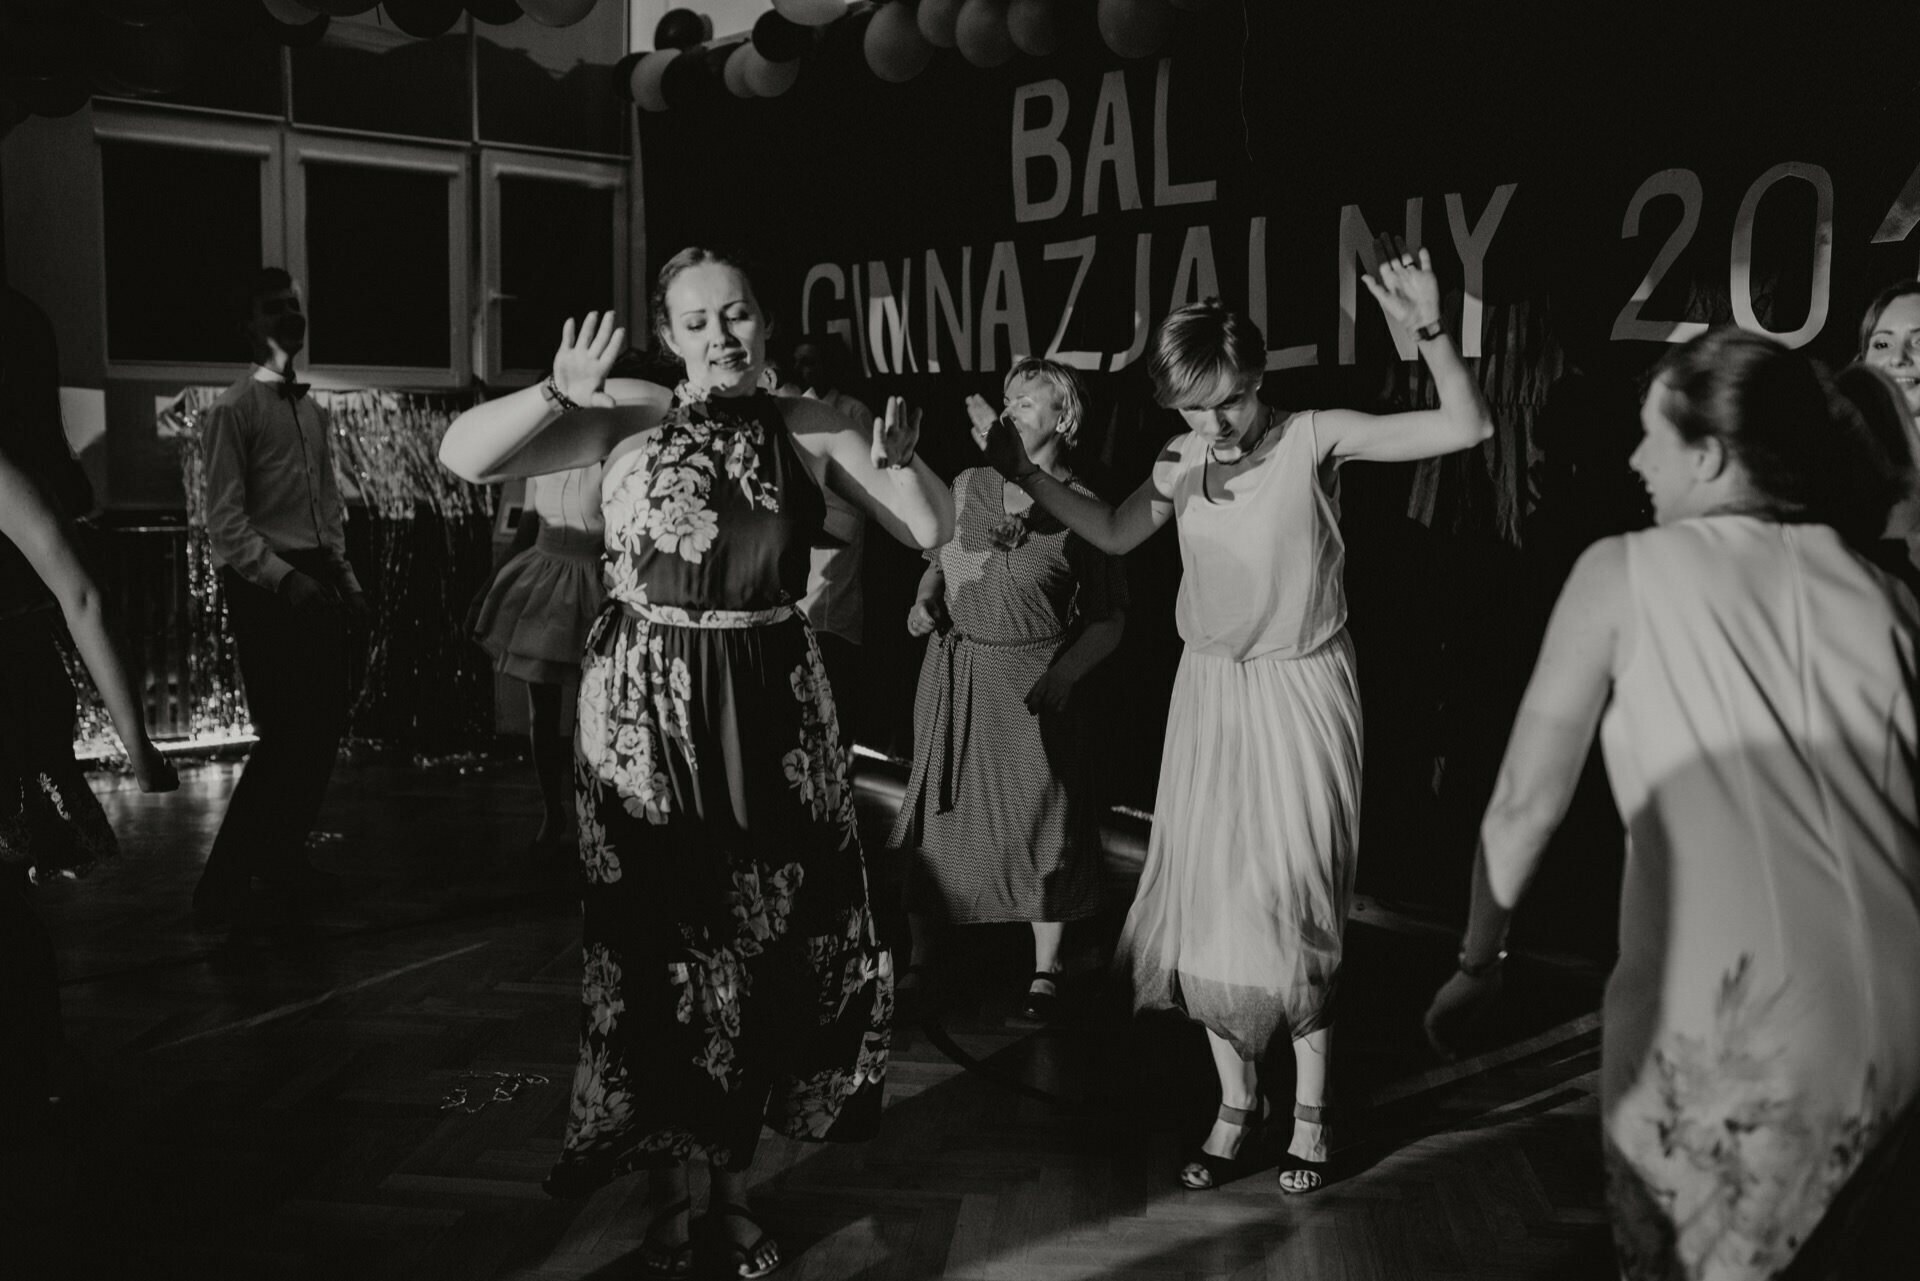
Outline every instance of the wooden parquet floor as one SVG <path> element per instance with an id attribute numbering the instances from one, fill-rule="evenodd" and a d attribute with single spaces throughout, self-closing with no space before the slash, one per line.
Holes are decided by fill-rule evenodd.
<path id="1" fill-rule="evenodd" d="M 189 768 L 181 794 L 156 799 L 102 778 L 128 856 L 89 881 L 45 887 L 40 902 L 61 949 L 66 1024 L 75 1066 L 66 1114 L 50 1131 L 0 1136 L 0 1278 L 601 1280 L 638 1275 L 645 1179 L 623 1179 L 583 1202 L 551 1201 L 538 1187 L 559 1147 L 575 1046 L 578 926 L 565 906 L 488 902 L 473 890 L 533 827 L 537 801 L 523 765 L 459 760 L 346 764 L 336 773 L 316 860 L 355 879 L 356 895 L 296 939 L 242 945 L 192 931 L 188 895 L 236 771 L 230 763 Z M 1601 1198 L 1595 1098 L 1597 977 L 1573 967 L 1515 962 L 1508 1013 L 1479 1059 L 1443 1067 L 1424 1049 L 1417 1016 L 1451 964 L 1451 935 L 1397 925 L 1391 912 L 1366 909 L 1351 928 L 1335 1073 L 1355 1174 L 1311 1198 L 1283 1197 L 1269 1167 L 1213 1194 L 1182 1191 L 1172 1176 L 1217 1103 L 1200 1033 L 1174 1019 L 1130 1019 L 1097 966 L 1132 889 L 1128 867 L 1110 868 L 1110 912 L 1076 941 L 1071 1020 L 1056 1029 L 1025 1026 L 1014 1013 L 1026 968 L 1024 928 L 977 929 L 954 944 L 955 1003 L 938 1027 L 899 1030 L 883 1134 L 870 1144 L 827 1148 L 768 1138 L 757 1171 L 757 1205 L 788 1251 L 782 1278 L 841 1281 L 1318 1278 L 1611 1278 Z M 474 1113 L 441 1110 L 449 1090 L 495 1071 L 546 1078 Z M 863 795 L 871 850 L 888 817 L 884 789 Z M 1287 1099 L 1289 1064 L 1273 1063 L 1275 1096 Z"/>

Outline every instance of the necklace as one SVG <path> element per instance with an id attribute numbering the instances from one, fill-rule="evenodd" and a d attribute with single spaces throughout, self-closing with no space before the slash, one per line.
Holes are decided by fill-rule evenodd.
<path id="1" fill-rule="evenodd" d="M 1212 461 L 1223 466 L 1230 466 L 1245 460 L 1263 440 L 1271 424 L 1274 410 L 1269 406 L 1263 406 L 1265 413 L 1262 419 L 1259 430 L 1250 441 L 1242 443 L 1237 457 L 1230 459 L 1220 457 L 1217 452 L 1217 444 L 1208 444 L 1208 456 Z"/>
<path id="2" fill-rule="evenodd" d="M 1263 442 L 1272 421 L 1273 413 L 1271 406 L 1264 406 L 1266 411 L 1261 423 L 1260 429 L 1251 442 L 1243 444 L 1237 457 L 1230 460 L 1219 458 L 1214 444 L 1208 444 L 1206 458 L 1203 462 L 1202 482 L 1203 496 L 1209 502 L 1213 501 L 1210 491 L 1209 463 L 1227 467 L 1246 461 L 1254 450 Z"/>

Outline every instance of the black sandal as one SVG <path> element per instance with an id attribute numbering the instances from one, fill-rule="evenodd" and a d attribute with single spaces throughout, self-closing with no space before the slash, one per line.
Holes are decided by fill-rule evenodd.
<path id="1" fill-rule="evenodd" d="M 1061 1000 L 1059 996 L 1060 976 L 1058 972 L 1036 971 L 1029 980 L 1029 986 L 1022 1012 L 1025 1018 L 1043 1024 L 1052 1024 L 1060 1018 Z M 1035 990 L 1033 985 L 1043 981 L 1047 982 L 1052 990 Z"/>
<path id="2" fill-rule="evenodd" d="M 687 1240 L 672 1245 L 654 1238 L 650 1234 L 655 1223 L 691 1212 L 691 1199 L 684 1196 L 661 1208 L 649 1223 L 647 1233 L 643 1235 L 641 1249 L 641 1267 L 644 1276 L 678 1281 L 695 1275 L 695 1245 L 690 1222 Z"/>
<path id="3" fill-rule="evenodd" d="M 1179 1182 L 1189 1190 L 1214 1190 L 1258 1168 L 1262 1146 L 1262 1132 L 1271 1112 L 1262 1094 L 1252 1108 L 1239 1108 L 1221 1104 L 1216 1119 L 1243 1127 L 1245 1131 L 1239 1151 L 1233 1157 L 1222 1157 L 1200 1150 L 1194 1152 L 1179 1172 Z"/>
<path id="4" fill-rule="evenodd" d="M 707 1217 L 708 1229 L 714 1238 L 712 1244 L 725 1254 L 728 1261 L 727 1275 L 742 1281 L 755 1281 L 779 1269 L 785 1262 L 777 1242 L 764 1229 L 757 1219 L 746 1207 L 726 1202 L 718 1202 L 710 1205 Z M 729 1239 L 722 1230 L 720 1219 L 726 1217 L 740 1218 L 750 1224 L 759 1234 L 749 1245 L 741 1246 Z M 772 1251 L 772 1261 L 762 1266 L 755 1263 L 770 1246 Z"/>
<path id="5" fill-rule="evenodd" d="M 1311 1161 L 1288 1153 L 1278 1174 L 1278 1181 L 1282 1191 L 1289 1195 L 1305 1195 L 1319 1190 L 1336 1181 L 1335 1163 L 1329 1144 L 1327 1160 Z M 1294 1108 L 1295 1119 L 1322 1126 L 1324 1142 L 1328 1107 L 1306 1105 L 1296 1101 Z"/>

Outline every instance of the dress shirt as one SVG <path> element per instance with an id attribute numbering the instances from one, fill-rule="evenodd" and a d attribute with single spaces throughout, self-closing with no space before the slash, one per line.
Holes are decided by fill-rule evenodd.
<path id="1" fill-rule="evenodd" d="M 214 562 L 269 590 L 276 590 L 293 567 L 279 553 L 323 549 L 336 574 L 333 585 L 348 593 L 360 590 L 345 553 L 344 512 L 331 464 L 328 417 L 310 395 L 289 401 L 282 395 L 280 373 L 260 366 L 235 383 L 202 415 L 208 525 Z"/>

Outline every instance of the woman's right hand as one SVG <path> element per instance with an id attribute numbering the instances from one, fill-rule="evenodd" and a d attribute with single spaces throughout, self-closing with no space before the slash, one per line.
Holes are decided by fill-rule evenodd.
<path id="1" fill-rule="evenodd" d="M 174 766 L 164 757 L 150 740 L 143 737 L 141 741 L 129 746 L 129 762 L 142 793 L 161 793 L 175 791 L 179 785 L 179 778 Z"/>
<path id="2" fill-rule="evenodd" d="M 947 614 L 943 601 L 937 598 L 916 600 L 908 615 L 907 626 L 910 635 L 919 638 L 944 629 L 947 623 Z"/>
<path id="3" fill-rule="evenodd" d="M 614 364 L 625 349 L 625 329 L 615 325 L 614 312 L 589 312 L 577 327 L 571 318 L 565 320 L 560 344 L 555 354 L 552 373 L 555 383 L 563 395 L 580 405 L 612 405 L 611 398 L 603 396 L 601 389 Z"/>

